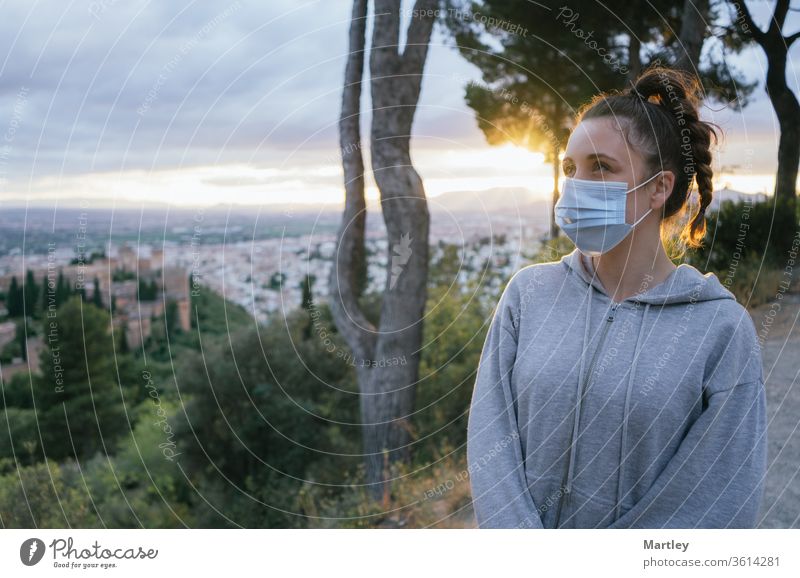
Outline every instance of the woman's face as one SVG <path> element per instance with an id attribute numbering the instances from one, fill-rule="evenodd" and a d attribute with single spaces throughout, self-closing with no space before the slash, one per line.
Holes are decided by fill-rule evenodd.
<path id="1" fill-rule="evenodd" d="M 650 178 L 656 171 L 648 172 L 644 159 L 638 151 L 629 147 L 612 116 L 582 120 L 570 136 L 562 163 L 562 169 L 565 176 L 583 180 L 616 181 L 627 182 L 629 190 Z M 674 175 L 669 171 L 663 171 L 661 175 L 629 194 L 626 206 L 626 221 L 632 223 L 650 208 L 654 211 L 643 221 L 642 226 L 652 215 L 658 221 L 658 211 L 669 196 L 674 182 Z"/>

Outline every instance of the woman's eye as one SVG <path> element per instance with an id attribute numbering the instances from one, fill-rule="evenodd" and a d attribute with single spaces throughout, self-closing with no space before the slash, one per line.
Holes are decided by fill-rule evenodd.
<path id="1" fill-rule="evenodd" d="M 570 165 L 562 167 L 564 172 L 565 176 L 569 176 L 573 174 L 574 172 L 574 167 Z"/>
<path id="2" fill-rule="evenodd" d="M 600 162 L 595 164 L 595 170 L 609 170 L 609 166 L 604 163 Z"/>

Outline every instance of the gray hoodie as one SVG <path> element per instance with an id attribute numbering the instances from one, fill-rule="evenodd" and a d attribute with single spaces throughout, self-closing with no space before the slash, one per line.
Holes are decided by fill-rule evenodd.
<path id="1" fill-rule="evenodd" d="M 576 249 L 557 261 L 526 266 L 513 274 L 501 296 L 484 343 L 469 413 L 467 455 L 474 509 L 480 528 L 753 528 L 758 521 L 766 471 L 766 405 L 760 345 L 752 319 L 713 273 L 704 274 L 683 262 L 661 283 L 644 285 L 636 295 L 616 304 L 594 274 L 590 259 Z"/>

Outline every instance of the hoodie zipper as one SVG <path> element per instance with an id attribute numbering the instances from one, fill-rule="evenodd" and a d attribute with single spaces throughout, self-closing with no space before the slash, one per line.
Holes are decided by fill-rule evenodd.
<path id="1" fill-rule="evenodd" d="M 606 318 L 606 323 L 603 328 L 598 345 L 594 353 L 585 377 L 583 381 L 580 393 L 580 399 L 582 400 L 584 395 L 585 389 L 591 377 L 598 354 L 602 348 L 609 328 L 614 319 L 617 308 L 621 303 L 612 303 L 610 310 Z M 558 529 L 563 504 L 566 500 L 568 502 L 571 495 L 571 488 L 566 486 L 569 479 L 572 448 L 576 441 L 572 439 L 568 452 L 563 476 L 561 486 L 563 492 L 560 497 L 557 509 L 555 525 Z M 584 406 L 581 400 L 581 409 Z M 578 419 L 579 415 L 574 418 Z"/>

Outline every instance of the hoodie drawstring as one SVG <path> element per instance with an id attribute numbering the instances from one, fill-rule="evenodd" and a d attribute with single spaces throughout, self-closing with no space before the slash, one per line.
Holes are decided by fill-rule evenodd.
<path id="1" fill-rule="evenodd" d="M 570 456 L 568 468 L 569 475 L 566 482 L 566 491 L 568 495 L 571 490 L 571 481 L 574 470 L 574 463 L 576 452 L 573 448 L 577 439 L 582 398 L 581 393 L 581 387 L 583 380 L 584 369 L 591 315 L 591 309 L 593 298 L 594 287 L 590 285 L 590 289 L 588 293 L 588 303 L 586 311 L 585 328 L 581 356 L 581 360 L 577 384 L 575 416 L 572 436 L 570 444 Z"/>
<path id="2" fill-rule="evenodd" d="M 641 339 L 647 316 L 650 307 L 650 303 L 646 303 L 634 350 L 634 355 L 628 382 L 624 407 L 622 433 L 620 447 L 619 470 L 617 489 L 617 496 L 614 521 L 619 520 L 622 498 L 622 493 L 625 455 L 624 455 L 627 439 L 629 405 L 635 372 L 638 361 Z"/>

